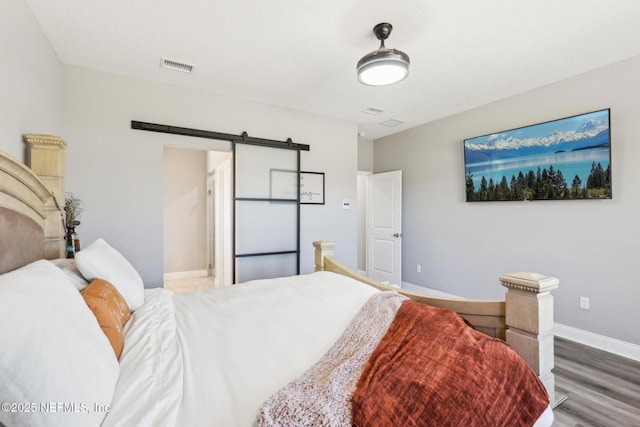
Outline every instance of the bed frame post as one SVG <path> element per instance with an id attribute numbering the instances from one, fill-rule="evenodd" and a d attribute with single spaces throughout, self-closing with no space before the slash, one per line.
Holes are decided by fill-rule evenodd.
<path id="1" fill-rule="evenodd" d="M 562 401 L 555 398 L 555 379 L 552 370 L 554 366 L 554 345 L 553 326 L 554 322 L 553 307 L 553 297 L 550 292 L 559 286 L 559 279 L 534 273 L 514 273 L 500 276 L 500 281 L 502 285 L 508 288 L 506 299 L 506 311 L 505 315 L 507 328 L 506 335 L 506 341 L 529 365 L 539 377 L 547 390 L 551 404 L 554 407 Z"/>
<path id="2" fill-rule="evenodd" d="M 53 196 L 45 205 L 45 258 L 52 259 L 64 257 L 64 242 L 65 234 L 63 212 L 65 197 L 65 186 L 64 182 L 65 170 L 65 160 L 64 151 L 67 145 L 63 139 L 57 136 L 37 134 L 26 134 L 25 139 L 29 147 L 29 165 L 32 171 L 37 175 Z"/>
<path id="3" fill-rule="evenodd" d="M 313 244 L 315 248 L 315 271 L 325 271 L 325 256 L 333 257 L 333 250 L 335 246 L 334 242 L 323 240 L 318 241 L 314 241 Z"/>

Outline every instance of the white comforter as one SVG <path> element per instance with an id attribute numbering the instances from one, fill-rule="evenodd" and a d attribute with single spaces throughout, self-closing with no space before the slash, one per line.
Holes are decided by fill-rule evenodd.
<path id="1" fill-rule="evenodd" d="M 177 336 L 172 292 L 164 289 L 145 290 L 145 303 L 134 312 L 125 329 L 125 345 L 120 358 L 120 374 L 110 409 L 102 424 L 103 427 L 118 427 L 138 426 L 171 427 L 175 426 L 179 406 L 182 399 L 183 368 L 182 353 Z"/>
<path id="2" fill-rule="evenodd" d="M 339 337 L 366 300 L 378 290 L 335 273 L 319 272 L 314 274 L 271 280 L 261 280 L 210 291 L 175 295 L 164 289 L 146 290 L 145 304 L 134 313 L 126 328 L 124 349 L 120 361 L 121 376 L 117 384 L 111 409 L 102 426 L 197 427 L 247 427 L 255 425 L 258 407 L 272 395 L 317 362 Z M 550 408 L 535 426 L 549 426 L 553 418 Z"/>
<path id="3" fill-rule="evenodd" d="M 173 295 L 170 291 L 161 289 L 147 290 L 145 304 L 134 313 L 125 330 L 125 345 L 121 358 L 121 377 L 117 386 L 111 410 L 102 426 L 197 426 L 246 427 L 254 425 L 258 407 L 269 397 L 320 359 L 337 339 L 366 300 L 377 291 L 371 287 L 333 273 L 319 272 L 308 275 L 270 280 L 253 281 L 231 287 L 202 292 Z"/>

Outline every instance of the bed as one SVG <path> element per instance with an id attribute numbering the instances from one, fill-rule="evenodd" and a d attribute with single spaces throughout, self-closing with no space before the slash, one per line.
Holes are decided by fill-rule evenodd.
<path id="1" fill-rule="evenodd" d="M 73 262 L 61 259 L 64 233 L 57 204 L 64 196 L 64 140 L 49 135 L 28 135 L 31 169 L 5 154 L 0 154 L 0 311 L 0 337 L 4 345 L 0 357 L 0 426 L 140 426 L 465 425 L 522 425 L 551 426 L 555 401 L 553 369 L 553 300 L 550 292 L 559 284 L 555 278 L 524 272 L 499 277 L 508 290 L 505 302 L 438 298 L 395 290 L 353 272 L 333 258 L 333 242 L 315 241 L 316 273 L 298 276 L 254 281 L 216 290 L 176 295 L 166 289 L 144 289 L 142 279 L 117 249 L 101 239 L 81 250 Z"/>

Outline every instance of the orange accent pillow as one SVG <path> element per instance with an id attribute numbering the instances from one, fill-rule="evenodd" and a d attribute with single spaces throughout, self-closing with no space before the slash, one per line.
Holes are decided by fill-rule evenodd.
<path id="1" fill-rule="evenodd" d="M 124 326 L 131 316 L 131 313 L 127 303 L 115 287 L 110 283 L 104 280 L 98 279 L 94 279 L 81 293 L 88 306 L 94 314 L 100 326 L 107 337 L 118 359 L 122 351 L 124 342 L 123 335 L 123 330 Z"/>

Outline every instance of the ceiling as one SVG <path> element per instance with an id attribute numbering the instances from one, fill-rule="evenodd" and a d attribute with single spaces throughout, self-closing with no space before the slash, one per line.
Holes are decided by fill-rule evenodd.
<path id="1" fill-rule="evenodd" d="M 358 129 L 366 138 L 375 139 L 554 82 L 640 54 L 640 0 L 246 0 L 26 0 L 63 63 L 212 92 L 218 94 L 358 122 Z M 409 78 L 393 86 L 371 87 L 357 83 L 355 64 L 364 55 L 380 46 L 372 31 L 374 24 L 387 21 L 395 27 L 386 45 L 406 52 L 412 61 Z M 161 57 L 195 65 L 192 75 L 160 68 Z M 391 118 L 405 123 L 394 128 L 378 124 Z M 367 107 L 384 111 L 378 115 L 362 113 Z"/>

